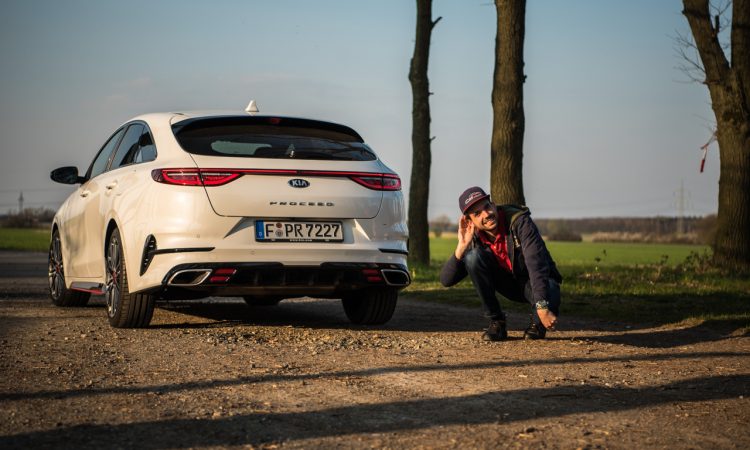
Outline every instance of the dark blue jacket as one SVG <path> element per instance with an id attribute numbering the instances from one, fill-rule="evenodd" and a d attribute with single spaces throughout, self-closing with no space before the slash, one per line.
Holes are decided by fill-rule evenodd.
<path id="1" fill-rule="evenodd" d="M 549 278 L 553 279 L 559 283 L 563 282 L 562 278 L 536 226 L 532 220 L 528 208 L 524 206 L 508 205 L 498 205 L 498 220 L 504 220 L 505 229 L 509 231 L 506 238 L 508 251 L 513 270 L 513 275 L 522 287 L 527 281 L 531 282 L 533 301 L 548 300 Z M 446 262 L 441 271 L 440 276 L 441 283 L 446 287 L 452 286 L 464 279 L 468 274 L 463 261 L 451 255 L 450 259 Z M 468 250 L 485 245 L 475 232 Z"/>

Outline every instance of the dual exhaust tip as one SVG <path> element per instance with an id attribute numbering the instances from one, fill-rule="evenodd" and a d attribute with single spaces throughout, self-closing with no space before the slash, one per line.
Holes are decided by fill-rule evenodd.
<path id="1" fill-rule="evenodd" d="M 201 268 L 179 270 L 172 275 L 167 282 L 167 286 L 185 287 L 198 286 L 207 281 L 211 284 L 217 283 L 222 284 L 227 283 L 236 272 L 236 269 L 226 268 L 217 269 Z M 379 284 L 383 282 L 388 286 L 403 287 L 409 285 L 411 281 L 409 274 L 405 270 L 391 269 L 364 269 L 362 272 L 368 282 L 375 284 Z"/>
<path id="2" fill-rule="evenodd" d="M 185 287 L 201 285 L 212 273 L 212 269 L 186 269 L 175 272 L 167 281 L 167 285 Z"/>
<path id="3" fill-rule="evenodd" d="M 411 280 L 409 274 L 405 271 L 393 269 L 382 269 L 381 271 L 384 279 L 387 285 L 392 286 L 406 286 L 410 284 Z"/>

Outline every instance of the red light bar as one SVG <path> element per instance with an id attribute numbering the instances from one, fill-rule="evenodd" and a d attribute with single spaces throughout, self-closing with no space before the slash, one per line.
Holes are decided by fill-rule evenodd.
<path id="1" fill-rule="evenodd" d="M 228 183 L 244 175 L 308 176 L 313 177 L 345 177 L 369 189 L 383 191 L 396 191 L 401 190 L 401 181 L 398 175 L 386 173 L 356 172 L 350 171 L 330 171 L 283 169 L 223 169 L 219 168 L 201 169 L 192 168 L 188 169 L 174 168 L 176 169 L 157 169 L 152 171 L 152 177 L 155 181 L 167 184 L 191 186 L 220 186 Z"/>
<path id="2" fill-rule="evenodd" d="M 355 176 L 349 177 L 354 181 L 365 187 L 375 190 L 392 191 L 397 191 L 401 189 L 401 182 L 398 176 L 387 174 L 376 174 L 373 176 L 369 175 L 365 176 Z"/>
<path id="3" fill-rule="evenodd" d="M 166 184 L 189 186 L 217 186 L 226 184 L 242 176 L 240 172 L 233 170 L 211 169 L 207 170 L 195 169 L 157 169 L 152 171 L 152 177 L 155 181 Z"/>

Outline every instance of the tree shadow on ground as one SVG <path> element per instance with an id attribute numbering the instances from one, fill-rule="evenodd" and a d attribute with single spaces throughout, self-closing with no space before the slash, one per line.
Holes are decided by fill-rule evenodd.
<path id="1" fill-rule="evenodd" d="M 118 424 L 85 424 L 0 437 L 0 448 L 96 448 L 120 446 L 148 449 L 256 445 L 368 433 L 391 433 L 399 431 L 425 430 L 437 426 L 500 424 L 561 417 L 571 414 L 613 412 L 668 405 L 735 398 L 746 395 L 750 386 L 750 375 L 737 375 L 687 379 L 663 385 L 638 388 L 572 385 L 493 392 L 446 398 L 422 398 L 375 404 L 358 404 L 311 411 L 255 412 L 226 417 L 197 419 L 181 418 Z"/>
<path id="2" fill-rule="evenodd" d="M 668 328 L 655 330 L 608 334 L 588 337 L 591 341 L 648 348 L 670 348 L 687 346 L 700 343 L 721 341 L 733 337 L 747 335 L 746 327 L 735 321 L 709 320 L 700 322 L 693 326 L 674 328 Z"/>
<path id="3" fill-rule="evenodd" d="M 133 395 L 142 394 L 152 394 L 181 393 L 235 386 L 244 386 L 313 380 L 339 379 L 353 377 L 357 378 L 390 374 L 426 374 L 432 372 L 447 373 L 468 370 L 491 370 L 498 369 L 548 366 L 553 370 L 558 366 L 607 363 L 662 362 L 669 363 L 680 360 L 741 357 L 746 356 L 735 352 L 690 352 L 692 353 L 630 355 L 599 357 L 579 357 L 548 359 L 524 359 L 455 364 L 427 364 L 407 366 L 375 367 L 356 370 L 345 370 L 328 372 L 298 373 L 265 373 L 234 378 L 184 382 L 175 384 L 157 385 L 105 387 L 106 388 L 90 387 L 77 389 L 43 390 L 35 392 L 18 392 L 0 393 L 0 401 L 25 401 L 42 399 L 55 400 L 123 394 Z"/>

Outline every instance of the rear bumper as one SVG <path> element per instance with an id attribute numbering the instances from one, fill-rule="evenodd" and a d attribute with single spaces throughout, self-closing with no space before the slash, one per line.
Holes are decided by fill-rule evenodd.
<path id="1" fill-rule="evenodd" d="M 306 295 L 336 297 L 347 293 L 369 288 L 388 287 L 398 289 L 408 286 L 411 281 L 406 265 L 389 263 L 370 263 L 330 262 L 315 266 L 305 266 L 287 265 L 275 262 L 229 262 L 223 263 L 217 262 L 203 263 L 195 262 L 175 266 L 166 273 L 160 286 L 147 290 L 164 298 L 192 298 L 202 296 L 236 296 L 249 295 L 308 296 Z"/>

